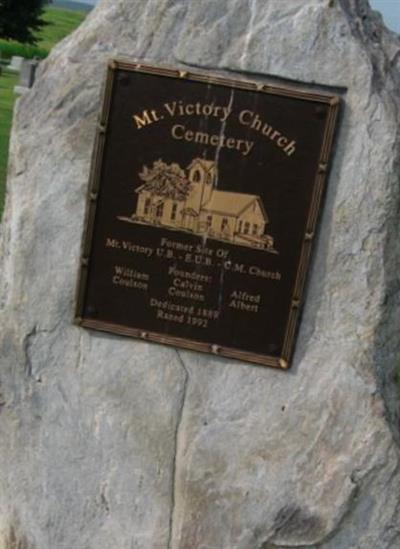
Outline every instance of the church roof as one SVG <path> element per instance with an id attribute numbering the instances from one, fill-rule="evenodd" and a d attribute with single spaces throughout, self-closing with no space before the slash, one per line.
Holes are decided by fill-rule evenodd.
<path id="1" fill-rule="evenodd" d="M 191 169 L 194 165 L 199 164 L 201 165 L 206 172 L 210 171 L 215 165 L 215 161 L 209 161 L 199 157 L 192 160 L 187 169 Z"/>
<path id="2" fill-rule="evenodd" d="M 261 204 L 261 202 L 258 196 L 254 195 L 224 191 L 213 190 L 210 199 L 202 206 L 202 210 L 217 213 L 237 216 L 246 210 L 256 199 L 259 203 L 263 214 L 266 220 L 267 217 Z"/>

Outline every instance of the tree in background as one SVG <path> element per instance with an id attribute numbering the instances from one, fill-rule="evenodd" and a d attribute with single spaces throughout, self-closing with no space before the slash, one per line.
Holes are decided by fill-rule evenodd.
<path id="1" fill-rule="evenodd" d="M 155 195 L 161 196 L 175 200 L 184 200 L 189 194 L 191 185 L 184 172 L 178 164 L 174 163 L 168 165 L 160 159 L 153 163 L 151 168 L 144 166 L 142 171 L 139 175 L 140 179 L 145 182 L 144 189 Z"/>
<path id="2" fill-rule="evenodd" d="M 35 45 L 37 41 L 35 34 L 47 23 L 41 18 L 44 5 L 50 3 L 45 0 L 0 0 L 0 38 L 17 41 L 23 43 Z"/>

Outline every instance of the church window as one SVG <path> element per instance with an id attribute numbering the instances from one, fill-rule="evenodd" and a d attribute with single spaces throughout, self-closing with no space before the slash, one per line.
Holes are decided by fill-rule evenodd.
<path id="1" fill-rule="evenodd" d="M 178 204 L 174 202 L 172 206 L 171 213 L 171 220 L 175 220 L 176 218 Z"/>
<path id="2" fill-rule="evenodd" d="M 212 225 L 212 215 L 208 215 L 207 217 L 206 224 L 207 222 L 207 226 L 209 229 Z"/>
<path id="3" fill-rule="evenodd" d="M 258 230 L 258 226 L 257 224 L 253 224 L 253 235 L 257 235 Z"/>
<path id="4" fill-rule="evenodd" d="M 243 222 L 242 220 L 239 220 L 238 228 L 238 232 L 240 233 L 242 232 Z"/>
<path id="5" fill-rule="evenodd" d="M 158 205 L 156 211 L 156 216 L 158 217 L 162 217 L 163 213 L 164 204 L 162 203 Z"/>
<path id="6" fill-rule="evenodd" d="M 221 224 L 221 230 L 223 231 L 227 228 L 228 224 L 228 220 L 227 218 L 223 218 Z"/>
<path id="7" fill-rule="evenodd" d="M 196 169 L 193 174 L 192 178 L 193 182 L 197 183 L 201 181 L 201 173 L 199 169 Z"/>
<path id="8" fill-rule="evenodd" d="M 244 234 L 249 234 L 250 227 L 250 223 L 249 222 L 245 222 L 244 227 Z"/>
<path id="9" fill-rule="evenodd" d="M 147 215 L 149 212 L 151 204 L 151 200 L 150 198 L 146 198 L 144 208 L 144 215 Z"/>

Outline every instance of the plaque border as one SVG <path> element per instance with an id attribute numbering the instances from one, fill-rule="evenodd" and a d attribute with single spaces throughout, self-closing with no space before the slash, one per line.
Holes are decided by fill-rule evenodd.
<path id="1" fill-rule="evenodd" d="M 78 326 L 137 338 L 148 341 L 245 361 L 256 364 L 284 369 L 290 368 L 295 345 L 295 338 L 298 327 L 299 314 L 303 305 L 304 290 L 310 262 L 312 247 L 329 169 L 329 164 L 341 99 L 339 95 L 330 95 L 318 92 L 306 91 L 290 85 L 284 86 L 254 81 L 228 78 L 220 75 L 195 72 L 187 70 L 151 65 L 145 62 L 133 61 L 118 58 L 109 60 L 107 64 L 107 72 L 102 94 L 102 106 L 97 128 L 91 162 L 79 273 L 77 284 L 75 314 L 74 323 Z M 83 309 L 94 230 L 96 210 L 100 184 L 107 128 L 111 108 L 115 74 L 118 69 L 128 71 L 206 83 L 239 89 L 328 104 L 328 114 L 319 156 L 318 165 L 296 277 L 288 317 L 281 356 L 276 357 L 169 335 L 148 331 L 108 322 L 84 318 Z"/>

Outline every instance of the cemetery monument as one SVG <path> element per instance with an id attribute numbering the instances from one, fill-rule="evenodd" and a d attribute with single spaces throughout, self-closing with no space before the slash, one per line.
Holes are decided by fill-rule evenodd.
<path id="1" fill-rule="evenodd" d="M 203 0 L 102 0 L 81 26 L 40 64 L 33 87 L 18 100 L 13 125 L 5 211 L 0 229 L 0 548 L 11 549 L 274 549 L 293 547 L 328 549 L 396 549 L 400 544 L 400 384 L 399 206 L 400 202 L 400 40 L 364 0 Z M 83 268 L 99 283 L 92 295 L 112 308 L 108 285 L 101 286 L 101 263 L 82 264 L 88 181 L 94 181 L 92 153 L 103 127 L 101 118 L 102 92 L 110 60 L 120 59 L 197 76 L 251 83 L 255 108 L 262 103 L 261 86 L 270 102 L 275 89 L 339 98 L 340 112 L 328 166 L 319 167 L 326 183 L 312 240 L 290 369 L 273 368 L 213 352 L 203 352 L 147 339 L 91 329 L 76 322 L 77 280 Z M 275 216 L 277 201 L 263 199 L 259 179 L 241 178 L 238 166 L 249 166 L 253 153 L 242 142 L 254 139 L 227 132 L 221 109 L 213 122 L 218 130 L 195 130 L 235 140 L 216 158 L 207 144 L 194 142 L 187 112 L 175 132 L 183 151 L 193 150 L 190 160 L 206 169 L 188 182 L 197 184 L 215 169 L 207 202 L 192 188 L 192 228 L 174 232 L 189 242 L 217 224 L 208 246 L 261 255 L 268 261 L 280 261 L 286 251 L 278 242 L 292 227 Z M 132 171 L 119 170 L 99 188 L 98 219 L 112 212 L 115 228 L 133 231 L 132 245 L 151 248 L 135 241 L 139 231 L 174 231 L 148 222 L 148 213 L 156 215 L 161 197 L 152 192 L 148 212 L 138 189 L 156 160 L 178 164 L 177 173 L 184 183 L 190 177 L 190 163 L 175 156 L 177 144 L 165 139 L 164 150 L 138 149 L 139 137 L 132 137 L 132 155 L 120 155 Z M 295 139 L 302 132 L 311 141 L 315 133 L 307 130 L 308 118 L 291 126 L 293 137 L 277 146 L 282 135 L 265 142 L 265 150 L 283 163 L 302 157 L 299 166 L 311 166 L 310 150 Z M 231 209 L 219 211 L 218 191 L 246 194 L 255 206 L 250 217 L 237 215 L 236 231 L 229 233 Z M 283 191 L 294 215 L 302 203 L 295 186 L 287 184 Z M 103 189 L 123 188 L 126 200 L 116 203 L 101 201 Z M 104 126 L 106 146 L 125 147 L 120 133 Z M 129 135 L 150 135 L 151 126 L 133 133 L 133 111 L 126 109 L 126 130 Z M 168 224 L 174 213 L 184 223 L 180 199 L 168 205 Z M 271 115 L 283 120 L 294 110 L 268 104 Z M 250 319 L 236 328 L 238 336 L 260 329 Z M 244 236 L 267 244 L 259 248 L 230 241 Z M 257 341 L 268 343 L 273 324 L 265 314 L 266 328 Z M 169 274 L 163 266 L 154 274 L 162 282 Z M 299 186 L 310 180 L 306 173 L 297 172 Z M 232 157 L 231 177 L 221 177 Z M 151 91 L 155 98 L 167 92 L 161 86 Z M 296 141 L 296 153 L 288 154 L 290 141 Z M 224 280 L 212 284 L 213 288 L 226 288 Z M 133 312 L 126 299 L 126 315 Z"/>

